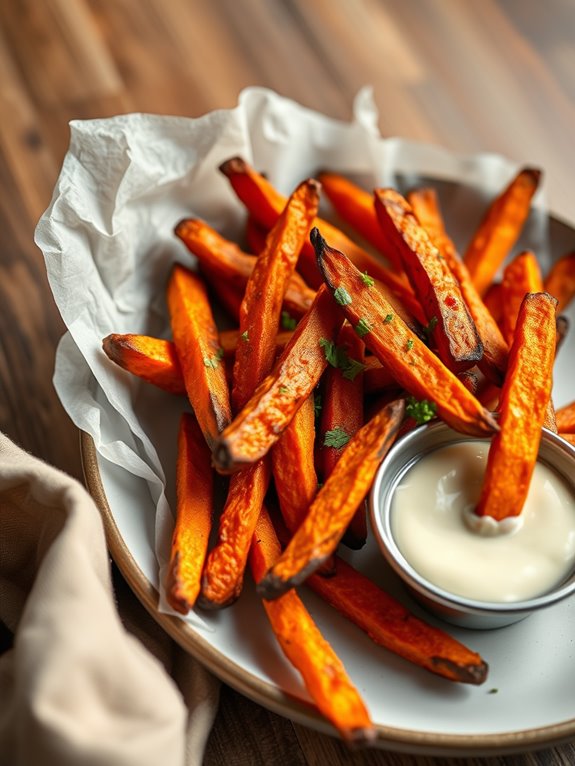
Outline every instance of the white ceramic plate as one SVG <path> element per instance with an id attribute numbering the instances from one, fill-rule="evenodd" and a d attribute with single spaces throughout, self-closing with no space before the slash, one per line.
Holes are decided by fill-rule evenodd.
<path id="1" fill-rule="evenodd" d="M 302 594 L 321 630 L 337 651 L 364 698 L 379 732 L 379 746 L 414 753 L 459 755 L 505 753 L 558 743 L 575 737 L 575 703 L 572 692 L 575 669 L 575 602 L 568 601 L 515 625 L 494 631 L 474 632 L 441 625 L 484 657 L 490 667 L 488 682 L 479 687 L 455 684 L 434 676 L 374 645 L 365 635 L 303 588 Z M 81 435 L 86 481 L 104 516 L 111 551 L 124 576 L 153 616 L 177 641 L 231 686 L 272 710 L 310 726 L 332 733 L 332 729 L 316 714 L 299 677 L 283 657 L 268 626 L 264 612 L 249 582 L 238 603 L 220 612 L 203 614 L 204 628 L 157 611 L 158 574 L 154 550 L 154 506 L 146 482 L 98 456 L 89 435 Z M 177 422 L 183 403 L 150 387 L 142 387 L 138 408 L 173 488 L 174 445 Z M 408 598 L 386 566 L 372 541 L 362 551 L 344 554 L 358 568 L 408 604 L 416 612 L 433 622 Z M 575 330 L 562 348 L 556 366 L 554 397 L 557 406 L 573 399 Z M 575 241 L 572 227 L 550 218 L 550 250 L 552 259 L 568 251 Z M 441 195 L 450 195 L 454 185 L 436 182 Z M 465 235 L 449 220 L 456 240 L 463 244 Z M 575 324 L 575 312 L 572 308 L 568 314 Z"/>

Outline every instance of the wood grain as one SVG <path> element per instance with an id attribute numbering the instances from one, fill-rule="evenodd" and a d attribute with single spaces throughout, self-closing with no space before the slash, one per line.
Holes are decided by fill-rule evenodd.
<path id="1" fill-rule="evenodd" d="M 49 289 L 42 256 L 33 243 L 34 226 L 49 201 L 69 139 L 68 121 L 136 111 L 195 116 L 212 109 L 234 107 L 240 90 L 249 85 L 263 85 L 336 118 L 349 119 L 353 97 L 361 86 L 371 83 L 379 108 L 382 133 L 434 142 L 457 152 L 494 151 L 545 168 L 550 205 L 567 207 L 574 196 L 572 127 L 575 122 L 575 5 L 569 0 L 484 0 L 480 3 L 440 0 L 194 0 L 1 0 L 0 11 L 0 428 L 26 449 L 81 479 L 77 432 L 59 404 L 51 383 L 55 349 L 64 328 Z M 530 766 L 575 763 L 575 747 L 567 745 L 535 753 L 488 759 L 434 759 L 371 751 L 351 754 L 336 740 L 290 723 L 226 688 L 204 762 L 210 766 L 242 764 L 334 764 L 414 766 L 460 765 L 485 766 Z M 2 647 L 11 643 L 3 631 Z"/>

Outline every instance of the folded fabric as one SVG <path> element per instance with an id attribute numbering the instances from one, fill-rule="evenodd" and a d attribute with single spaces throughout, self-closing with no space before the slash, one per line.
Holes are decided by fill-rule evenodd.
<path id="1" fill-rule="evenodd" d="M 12 766 L 149 766 L 188 766 L 202 762 L 206 742 L 217 708 L 219 682 L 156 627 L 152 653 L 123 626 L 114 601 L 108 558 L 101 519 L 92 499 L 77 481 L 24 452 L 0 433 L 0 620 L 14 635 L 13 646 L 0 657 L 0 763 Z M 145 634 L 145 626 L 136 627 L 138 635 Z"/>

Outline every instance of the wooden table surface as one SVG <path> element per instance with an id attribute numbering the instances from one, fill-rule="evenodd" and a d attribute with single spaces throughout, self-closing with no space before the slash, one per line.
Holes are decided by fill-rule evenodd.
<path id="1" fill-rule="evenodd" d="M 422 139 L 462 152 L 492 151 L 545 168 L 549 201 L 563 207 L 575 197 L 573 130 L 575 123 L 575 4 L 569 0 L 485 0 L 465 3 L 460 0 L 101 0 L 0 0 L 0 429 L 24 448 L 81 479 L 77 432 L 59 403 L 51 384 L 55 347 L 64 329 L 47 284 L 42 256 L 33 243 L 33 228 L 48 203 L 69 139 L 69 119 L 102 117 L 134 111 L 196 116 L 212 109 L 235 106 L 239 90 L 248 85 L 264 85 L 333 117 L 349 119 L 354 95 L 363 84 L 373 84 L 383 134 Z M 243 764 L 387 764 L 424 766 L 449 761 L 373 752 L 350 754 L 335 740 L 294 724 L 223 688 L 220 711 L 205 755 L 208 766 Z M 575 762 L 575 747 L 566 744 L 553 750 L 481 761 L 488 764 L 567 764 Z M 452 763 L 476 763 L 473 758 Z"/>

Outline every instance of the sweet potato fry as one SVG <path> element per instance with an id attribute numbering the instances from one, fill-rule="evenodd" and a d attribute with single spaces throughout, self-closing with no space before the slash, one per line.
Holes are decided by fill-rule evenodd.
<path id="1" fill-rule="evenodd" d="M 246 222 L 245 236 L 248 247 L 253 254 L 258 255 L 263 249 L 268 230 L 258 224 L 256 220 L 250 215 L 248 215 Z"/>
<path id="2" fill-rule="evenodd" d="M 236 156 L 221 165 L 220 169 L 228 179 L 237 195 L 257 222 L 267 229 L 271 228 L 285 204 L 285 197 L 277 192 L 271 184 L 244 161 Z M 400 302 L 417 320 L 421 321 L 421 309 L 409 286 L 401 276 L 393 273 L 369 253 L 355 243 L 336 227 L 319 217 L 313 225 L 321 227 L 330 240 L 342 248 L 358 268 L 380 282 L 377 288 L 384 291 L 388 300 L 395 303 Z M 316 289 L 321 283 L 321 278 L 317 270 L 313 249 L 308 241 L 303 247 L 298 264 L 298 269 L 308 284 Z M 398 305 L 395 310 L 400 311 Z"/>
<path id="3" fill-rule="evenodd" d="M 247 282 L 256 262 L 256 256 L 246 254 L 234 243 L 226 239 L 200 219 L 184 219 L 175 227 L 175 233 L 184 243 L 190 252 L 196 256 L 201 268 L 205 271 L 210 283 L 219 294 L 222 289 L 232 290 L 232 296 L 223 299 L 224 304 L 234 316 L 238 315 L 238 305 L 233 313 L 232 297 L 238 295 L 241 301 Z M 294 316 L 300 317 L 308 310 L 316 293 L 309 288 L 298 274 L 293 273 L 284 297 L 286 309 Z"/>
<path id="4" fill-rule="evenodd" d="M 503 309 L 501 301 L 502 282 L 493 282 L 486 290 L 482 297 L 484 303 L 493 318 L 500 328 Z"/>
<path id="5" fill-rule="evenodd" d="M 520 514 L 527 494 L 532 473 L 536 462 L 542 426 L 551 392 L 556 333 L 555 324 L 556 299 L 546 293 L 531 293 L 525 296 L 519 314 L 513 343 L 510 353 L 508 371 L 502 390 L 499 411 L 500 430 L 491 443 L 481 494 L 476 512 L 479 516 L 488 515 L 498 520 Z"/>
<path id="6" fill-rule="evenodd" d="M 344 318 L 334 307 L 332 298 L 324 286 L 318 292 L 314 303 L 306 316 L 302 318 L 270 375 L 261 383 L 250 400 L 237 415 L 215 446 L 213 454 L 214 464 L 223 472 L 233 472 L 261 458 L 277 441 L 305 399 L 310 395 L 327 365 L 325 354 L 320 343 L 332 341 Z"/>
<path id="7" fill-rule="evenodd" d="M 556 411 L 556 420 L 559 433 L 575 433 L 575 401 L 562 407 Z"/>
<path id="8" fill-rule="evenodd" d="M 476 327 L 480 339 L 483 345 L 483 355 L 477 365 L 491 381 L 497 384 L 501 384 L 506 370 L 508 353 L 508 346 L 497 323 L 481 298 L 476 289 L 465 265 L 457 252 L 454 244 L 446 232 L 436 192 L 430 186 L 409 192 L 407 198 L 419 222 L 426 230 L 458 282 L 465 302 Z"/>
<path id="9" fill-rule="evenodd" d="M 385 256 L 399 271 L 403 271 L 403 264 L 389 245 L 381 230 L 374 208 L 373 199 L 373 193 L 362 188 L 340 174 L 331 172 L 323 172 L 318 175 L 322 188 L 338 215 L 354 229 L 368 242 Z"/>
<path id="10" fill-rule="evenodd" d="M 195 418 L 190 413 L 184 413 L 181 418 L 178 436 L 178 448 L 176 470 L 176 521 L 172 539 L 170 560 L 166 580 L 166 599 L 175 611 L 185 614 L 194 606 L 200 589 L 201 576 L 207 550 L 212 521 L 213 497 L 213 474 L 211 466 L 211 454 Z"/>
<path id="11" fill-rule="evenodd" d="M 479 294 L 482 296 L 493 280 L 496 273 L 518 238 L 530 211 L 531 200 L 538 187 L 541 176 L 541 170 L 530 168 L 524 168 L 515 176 L 507 187 L 489 206 L 464 255 L 464 261 Z"/>
<path id="12" fill-rule="evenodd" d="M 384 365 L 380 361 L 376 356 L 370 356 L 365 359 L 366 367 L 363 374 L 364 394 L 372 394 L 391 387 L 397 387 L 397 384 L 390 370 Z"/>
<path id="13" fill-rule="evenodd" d="M 355 328 L 362 320 L 371 329 L 363 337 L 364 343 L 392 373 L 398 384 L 418 400 L 430 400 L 437 409 L 437 414 L 456 430 L 473 435 L 490 435 L 499 428 L 492 417 L 467 390 L 454 374 L 449 371 L 438 358 L 394 313 L 390 305 L 377 293 L 364 284 L 358 271 L 344 254 L 328 246 L 318 230 L 314 229 L 311 234 L 325 280 L 331 291 L 344 290 L 350 299 L 341 307 L 348 320 Z"/>
<path id="14" fill-rule="evenodd" d="M 306 581 L 306 585 L 344 616 L 366 633 L 373 641 L 409 661 L 433 673 L 453 681 L 480 685 L 487 677 L 488 667 L 481 657 L 443 631 L 424 622 L 411 613 L 401 604 L 339 557 L 336 557 L 336 574 L 328 579 L 313 573 Z"/>
<path id="15" fill-rule="evenodd" d="M 535 254 L 530 251 L 523 251 L 514 258 L 506 267 L 503 274 L 501 294 L 502 307 L 501 328 L 507 344 L 512 343 L 519 310 L 526 293 L 542 292 L 543 288 L 543 282 L 540 269 Z"/>
<path id="16" fill-rule="evenodd" d="M 149 336 L 134 334 L 122 334 L 114 333 L 105 337 L 102 342 L 103 350 L 109 358 L 122 368 L 172 394 L 180 395 L 186 392 L 183 375 L 174 342 Z"/>
<path id="17" fill-rule="evenodd" d="M 570 327 L 570 323 L 567 317 L 562 315 L 557 317 L 556 324 L 557 341 L 556 342 L 556 355 L 563 344 L 563 343 L 569 331 Z"/>
<path id="18" fill-rule="evenodd" d="M 575 252 L 570 252 L 554 262 L 544 281 L 544 289 L 558 300 L 557 312 L 559 313 L 563 311 L 568 307 L 575 296 Z"/>
<path id="19" fill-rule="evenodd" d="M 483 357 L 483 346 L 462 294 L 459 284 L 446 262 L 432 242 L 424 228 L 419 224 L 409 204 L 399 193 L 392 189 L 375 189 L 375 208 L 383 232 L 402 261 L 415 293 L 420 299 L 428 322 L 434 325 L 430 333 L 437 346 L 438 353 L 444 364 L 454 371 L 460 372 L 473 366 Z"/>
<path id="20" fill-rule="evenodd" d="M 174 341 L 182 370 L 187 394 L 197 419 L 208 445 L 212 447 L 217 435 L 232 420 L 225 369 L 222 363 L 223 353 L 203 282 L 197 275 L 177 263 L 173 268 L 168 284 L 167 299 Z"/>
<path id="21" fill-rule="evenodd" d="M 311 393 L 299 409 L 271 451 L 273 476 L 282 516 L 289 531 L 293 533 L 302 521 L 317 491 L 318 484 L 314 460 L 315 428 L 314 397 Z"/>
<path id="22" fill-rule="evenodd" d="M 316 215 L 319 202 L 319 183 L 313 180 L 308 180 L 299 185 L 288 201 L 267 238 L 265 246 L 258 257 L 248 280 L 240 312 L 240 332 L 242 339 L 236 350 L 234 370 L 234 384 L 232 390 L 232 402 L 236 412 L 250 399 L 254 389 L 271 370 L 276 352 L 275 339 L 279 322 L 283 298 L 296 264 L 303 242 L 307 240 L 310 227 Z"/>
<path id="23" fill-rule="evenodd" d="M 299 185 L 291 196 L 272 229 L 249 277 L 240 311 L 240 333 L 242 341 L 237 348 L 233 373 L 232 400 L 236 410 L 244 406 L 256 387 L 271 370 L 276 351 L 275 340 L 284 294 L 294 269 L 301 246 L 315 217 L 319 200 L 318 182 L 309 180 Z M 226 503 L 220 518 L 217 541 L 207 558 L 202 581 L 201 605 L 207 608 L 220 608 L 233 602 L 240 592 L 251 539 L 261 508 L 269 480 L 269 460 L 262 460 L 231 479 Z"/>
<path id="24" fill-rule="evenodd" d="M 330 366 L 325 372 L 323 405 L 321 413 L 319 459 L 323 481 L 326 481 L 343 453 L 348 442 L 362 426 L 364 422 L 363 391 L 363 377 L 361 373 L 351 379 L 343 376 L 343 371 L 336 367 Z M 344 543 L 353 549 L 359 549 L 365 544 L 367 535 L 367 523 L 364 503 L 360 503 L 343 537 Z M 361 339 L 349 324 L 344 324 L 338 336 L 337 345 L 351 358 L 363 364 L 365 347 Z"/>
<path id="25" fill-rule="evenodd" d="M 402 399 L 392 402 L 357 432 L 348 444 L 343 454 L 325 483 L 319 491 L 306 516 L 282 554 L 258 585 L 258 591 L 265 599 L 274 599 L 305 580 L 308 575 L 317 570 L 334 551 L 352 517 L 370 486 L 378 466 L 394 440 L 404 415 L 405 403 Z"/>
<path id="26" fill-rule="evenodd" d="M 559 433 L 559 434 L 564 440 L 568 442 L 573 446 L 575 447 L 575 433 L 561 432 L 563 433 Z"/>
<path id="27" fill-rule="evenodd" d="M 320 632 L 297 593 L 292 589 L 274 601 L 263 601 L 263 605 L 275 635 L 287 658 L 301 674 L 306 688 L 320 711 L 339 732 L 345 741 L 356 746 L 367 743 L 375 738 L 375 731 L 362 699 L 349 678 L 340 660 Z M 250 565 L 256 584 L 280 556 L 281 548 L 267 511 L 263 508 L 257 524 L 250 551 Z"/>

